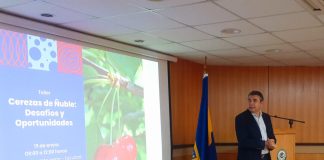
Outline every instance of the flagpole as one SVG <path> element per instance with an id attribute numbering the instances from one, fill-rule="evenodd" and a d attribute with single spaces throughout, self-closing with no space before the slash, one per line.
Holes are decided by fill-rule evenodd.
<path id="1" fill-rule="evenodd" d="M 212 123 L 209 111 L 208 104 L 208 74 L 206 68 L 207 70 L 207 57 L 205 56 L 204 72 L 203 79 L 202 94 L 200 106 L 200 109 L 198 117 L 198 122 L 197 126 L 196 131 L 195 143 L 193 147 L 192 158 L 192 160 L 217 160 L 216 145 L 215 147 L 214 135 L 212 127 Z"/>
<path id="2" fill-rule="evenodd" d="M 207 74 L 207 70 L 206 72 L 207 66 L 207 56 L 205 56 L 204 69 L 204 74 Z"/>

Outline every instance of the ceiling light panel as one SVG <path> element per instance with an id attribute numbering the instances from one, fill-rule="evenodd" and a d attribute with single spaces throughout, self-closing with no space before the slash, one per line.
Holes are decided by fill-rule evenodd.
<path id="1" fill-rule="evenodd" d="M 252 34 L 263 33 L 264 31 L 253 25 L 244 20 L 239 20 L 241 21 L 236 21 L 220 23 L 212 24 L 198 26 L 194 27 L 204 32 L 214 35 L 218 37 L 228 37 L 245 35 Z M 220 32 L 224 29 L 226 29 L 227 28 L 235 28 L 241 30 L 241 32 L 236 34 L 227 34 Z"/>
<path id="2" fill-rule="evenodd" d="M 204 0 L 154 0 L 127 0 L 132 3 L 148 9 L 158 9 L 171 7 L 178 6 L 186 5 L 196 3 L 206 1 Z"/>
<path id="3" fill-rule="evenodd" d="M 211 2 L 206 2 L 204 3 L 199 3 L 186 6 L 164 9 L 165 10 L 158 11 L 158 13 L 180 22 L 189 25 L 197 25 L 208 24 L 212 23 L 236 20 L 240 18 L 227 11 L 219 7 L 213 3 Z"/>
<path id="4" fill-rule="evenodd" d="M 0 2 L 0 8 L 12 6 L 16 5 L 25 4 L 29 2 L 35 1 L 33 0 L 3 0 L 1 1 Z"/>
<path id="5" fill-rule="evenodd" d="M 318 27 L 314 28 L 310 28 L 293 30 L 274 32 L 272 33 L 284 40 L 290 42 L 299 42 L 304 41 L 317 40 L 324 39 L 324 27 Z"/>
<path id="6" fill-rule="evenodd" d="M 136 45 L 141 45 L 145 46 L 150 45 L 163 44 L 170 43 L 169 41 L 161 39 L 156 37 L 141 33 L 133 33 L 135 34 L 131 34 L 123 35 L 110 37 L 113 39 L 124 42 Z M 141 43 L 135 42 L 135 40 L 142 40 L 145 42 Z"/>
<path id="7" fill-rule="evenodd" d="M 322 25 L 321 23 L 310 14 L 307 12 L 298 12 L 300 13 L 296 13 L 281 15 L 266 17 L 259 18 L 253 19 L 249 19 L 249 21 L 262 28 L 268 31 L 278 31 L 285 30 L 302 28 L 313 27 Z"/>
<path id="8" fill-rule="evenodd" d="M 194 41 L 186 42 L 182 43 L 183 45 L 188 46 L 195 49 L 203 51 L 209 51 L 222 49 L 226 49 L 239 48 L 239 46 L 232 44 L 220 39 L 209 39 L 211 40 L 206 40 Z"/>
<path id="9" fill-rule="evenodd" d="M 90 15 L 97 17 L 110 17 L 120 15 L 130 14 L 133 13 L 147 11 L 144 9 L 130 4 L 124 1 L 118 0 L 67 0 L 43 0 L 49 3 L 76 11 Z"/>
<path id="10" fill-rule="evenodd" d="M 299 4 L 294 1 L 296 0 L 214 0 L 215 2 L 216 3 L 244 18 L 249 18 L 266 16 L 287 13 L 302 11 L 304 11 L 304 10 Z"/>
<path id="11" fill-rule="evenodd" d="M 189 47 L 188 47 L 175 43 L 171 43 L 169 44 L 159 44 L 148 46 L 146 47 L 148 48 L 162 52 L 170 54 L 173 54 L 178 55 L 178 53 L 183 53 L 196 52 L 198 51 L 193 49 Z"/>
<path id="12" fill-rule="evenodd" d="M 58 24 L 70 22 L 83 20 L 85 19 L 89 19 L 94 18 L 88 15 L 73 11 L 69 10 L 70 9 L 63 8 L 40 1 L 34 1 L 23 5 L 19 5 L 11 7 L 6 8 L 5 10 L 8 11 L 29 17 L 30 18 L 38 19 L 44 21 L 46 21 L 52 23 L 60 23 Z M 41 13 L 51 13 L 55 15 L 55 16 L 50 18 L 44 17 L 41 16 Z"/>
<path id="13" fill-rule="evenodd" d="M 106 37 L 120 35 L 134 33 L 139 32 L 139 31 L 132 29 L 116 24 L 115 23 L 111 21 L 107 21 L 102 19 L 90 19 L 92 20 L 81 21 L 69 23 L 64 24 L 64 26 L 72 28 L 76 28 L 81 31 L 84 32 L 97 35 Z"/>
<path id="14" fill-rule="evenodd" d="M 299 48 L 307 51 L 310 50 L 318 50 L 320 49 L 324 51 L 324 38 L 323 40 L 319 40 L 309 41 L 301 42 L 291 43 L 295 46 Z"/>
<path id="15" fill-rule="evenodd" d="M 213 39 L 214 37 L 199 31 L 188 27 L 184 27 L 186 28 L 172 29 L 163 31 L 153 32 L 152 33 L 152 34 L 162 38 L 167 39 L 171 41 L 178 42 L 183 42 L 199 40 Z"/>
<path id="16" fill-rule="evenodd" d="M 208 53 L 225 58 L 234 58 L 250 56 L 255 56 L 256 54 L 252 52 L 242 48 L 238 49 L 234 49 L 222 50 L 208 51 Z"/>
<path id="17" fill-rule="evenodd" d="M 268 52 L 267 51 L 275 49 L 277 49 L 281 50 L 281 53 L 291 52 L 295 52 L 299 50 L 298 49 L 289 44 L 280 44 L 276 45 L 269 45 L 253 47 L 250 47 L 246 48 L 257 53 L 262 54 L 271 54 L 271 51 L 270 53 Z"/>
<path id="18" fill-rule="evenodd" d="M 274 44 L 278 44 L 283 43 L 283 41 L 275 37 L 268 33 L 265 33 L 261 34 L 251 35 L 236 37 L 222 38 L 233 43 L 244 47 L 257 46 Z"/>
<path id="19" fill-rule="evenodd" d="M 144 12 L 146 13 L 130 14 L 132 15 L 121 16 L 113 18 L 108 18 L 105 20 L 112 21 L 118 24 L 131 28 L 147 32 L 147 31 L 158 30 L 162 30 L 174 28 L 184 27 L 184 25 L 180 23 L 173 21 L 162 16 L 151 12 Z"/>

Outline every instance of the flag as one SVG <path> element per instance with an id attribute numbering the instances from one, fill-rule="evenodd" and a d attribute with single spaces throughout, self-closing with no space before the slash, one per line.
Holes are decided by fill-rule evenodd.
<path id="1" fill-rule="evenodd" d="M 203 78 L 203 82 L 202 95 L 200 109 L 198 120 L 198 123 L 196 131 L 196 137 L 193 151 L 192 156 L 192 160 L 217 160 L 216 151 L 216 147 L 214 141 L 214 135 L 213 133 L 211 119 L 208 107 L 208 74 L 204 74 Z"/>

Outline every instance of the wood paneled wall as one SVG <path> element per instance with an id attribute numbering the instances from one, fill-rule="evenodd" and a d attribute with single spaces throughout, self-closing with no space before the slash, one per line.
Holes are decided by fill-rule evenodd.
<path id="1" fill-rule="evenodd" d="M 324 143 L 324 108 L 324 67 L 222 67 L 208 66 L 209 78 L 209 107 L 210 107 L 216 143 L 236 143 L 234 124 L 234 116 L 247 108 L 247 96 L 248 92 L 254 89 L 262 91 L 265 98 L 264 106 L 263 110 L 271 114 L 280 116 L 289 117 L 306 121 L 306 124 L 293 124 L 297 131 L 296 138 L 296 143 Z M 176 63 L 170 63 L 170 85 L 173 144 L 194 144 L 194 139 L 201 96 L 203 65 L 183 60 L 180 60 Z M 273 119 L 274 128 L 284 128 L 289 127 L 288 122 L 281 120 Z"/>
<path id="2" fill-rule="evenodd" d="M 172 129 L 173 144 L 192 144 L 194 141 L 197 123 L 199 109 L 201 93 L 202 93 L 202 86 L 203 66 L 201 65 L 179 59 L 177 63 L 170 62 L 170 80 L 170 88 L 171 106 L 175 107 L 171 107 Z"/>
<path id="3" fill-rule="evenodd" d="M 247 97 L 248 93 L 252 90 L 259 90 L 264 93 L 264 97 L 267 97 L 268 89 L 267 81 L 268 77 L 267 70 L 269 69 L 265 67 L 209 67 L 209 107 L 210 107 L 216 143 L 229 143 L 236 142 L 235 129 L 235 125 L 234 120 L 236 115 L 246 109 L 248 105 L 247 101 Z M 267 109 L 267 99 L 265 99 L 264 109 Z"/>
<path id="4" fill-rule="evenodd" d="M 296 129 L 296 143 L 324 143 L 324 98 L 324 68 L 318 67 L 271 67 L 269 71 L 269 114 L 293 118 L 306 121 L 306 124 L 294 123 L 293 127 Z M 285 128 L 289 126 L 287 121 L 277 119 L 273 119 L 273 125 L 277 128 Z"/>

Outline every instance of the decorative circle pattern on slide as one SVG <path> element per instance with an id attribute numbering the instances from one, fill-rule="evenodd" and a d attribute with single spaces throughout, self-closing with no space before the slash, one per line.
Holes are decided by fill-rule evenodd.
<path id="1" fill-rule="evenodd" d="M 48 71 L 57 71 L 57 42 L 53 40 L 35 36 L 31 35 L 27 35 L 28 56 L 28 60 L 29 68 L 32 69 Z"/>

